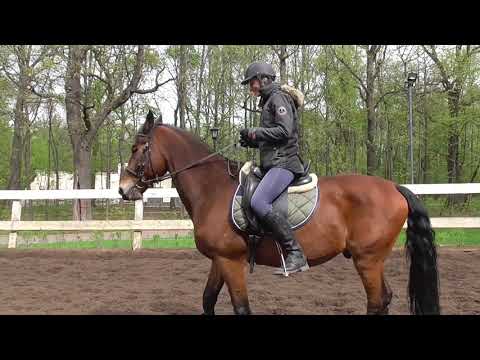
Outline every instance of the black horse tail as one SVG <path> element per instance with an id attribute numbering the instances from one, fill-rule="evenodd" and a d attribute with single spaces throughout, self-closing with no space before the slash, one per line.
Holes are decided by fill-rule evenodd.
<path id="1" fill-rule="evenodd" d="M 408 224 L 406 232 L 406 242 L 405 246 L 407 259 L 410 263 L 408 290 L 409 304 L 411 313 L 417 315 L 429 315 L 440 314 L 439 293 L 439 278 L 437 266 L 437 251 L 435 243 L 435 233 L 431 226 L 431 223 L 427 211 L 415 194 L 407 188 L 396 184 L 397 190 L 403 195 L 408 204 Z"/>

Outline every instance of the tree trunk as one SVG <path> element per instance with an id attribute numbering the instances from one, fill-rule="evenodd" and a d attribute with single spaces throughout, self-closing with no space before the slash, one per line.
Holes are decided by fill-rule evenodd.
<path id="1" fill-rule="evenodd" d="M 447 160 L 448 180 L 449 183 L 461 182 L 461 165 L 459 161 L 459 132 L 456 118 L 458 117 L 459 107 L 459 93 L 453 90 L 448 93 L 448 101 L 450 117 L 451 117 L 448 132 L 448 156 Z"/>
<path id="2" fill-rule="evenodd" d="M 28 119 L 25 119 L 24 144 L 23 148 L 24 174 L 24 185 L 23 187 L 28 189 L 30 184 L 33 180 L 34 177 L 32 173 L 31 158 L 31 132 L 30 127 L 28 124 Z"/>
<path id="3" fill-rule="evenodd" d="M 204 45 L 203 44 L 202 48 L 200 71 L 198 79 L 198 84 L 196 98 L 197 98 L 196 111 L 196 121 L 195 132 L 197 136 L 200 136 L 200 128 L 201 126 L 200 115 L 202 100 L 202 91 L 203 79 L 206 61 L 207 60 L 205 55 L 208 46 Z"/>
<path id="4" fill-rule="evenodd" d="M 376 120 L 374 96 L 375 67 L 376 55 L 376 50 L 371 48 L 367 53 L 367 68 L 366 91 L 367 120 L 367 142 L 366 146 L 367 150 L 367 175 L 374 175 L 376 170 L 377 165 L 375 141 L 376 125 Z"/>
<path id="5" fill-rule="evenodd" d="M 28 84 L 28 78 L 25 73 L 25 69 L 19 61 L 20 70 L 19 85 L 16 100 L 14 114 L 14 126 L 13 137 L 10 160 L 10 175 L 8 183 L 8 190 L 16 190 L 21 189 L 21 173 L 23 161 L 23 138 L 26 120 L 25 119 L 25 96 Z"/>
<path id="6" fill-rule="evenodd" d="M 280 54 L 279 58 L 280 66 L 280 80 L 281 84 L 286 84 L 287 82 L 287 66 L 286 61 L 288 56 L 287 51 L 287 45 L 281 45 L 280 48 Z"/>
<path id="7" fill-rule="evenodd" d="M 424 184 L 429 183 L 428 174 L 428 135 L 429 137 L 428 130 L 428 118 L 427 97 L 426 80 L 424 81 L 424 114 L 423 118 L 424 122 L 423 137 L 423 155 L 422 168 L 423 176 L 422 180 Z M 424 75 L 424 79 L 426 79 L 427 73 L 427 70 L 425 66 Z"/>
<path id="8" fill-rule="evenodd" d="M 73 189 L 91 189 L 91 148 L 86 138 L 85 134 L 87 130 L 82 118 L 82 109 L 81 105 L 82 95 L 82 91 L 80 79 L 81 73 L 81 67 L 86 55 L 86 50 L 81 46 L 71 45 L 69 49 L 68 61 L 65 79 L 65 96 L 66 116 L 73 152 L 73 165 L 74 170 L 73 179 Z M 87 220 L 91 219 L 91 200 L 73 200 L 73 220 Z"/>
<path id="9" fill-rule="evenodd" d="M 109 189 L 111 188 L 111 177 L 110 175 L 112 170 L 111 161 L 112 156 L 111 152 L 112 144 L 112 125 L 110 121 L 109 121 L 107 129 L 108 133 L 107 138 L 107 155 L 106 153 L 107 161 L 106 182 L 106 188 Z"/>
<path id="10" fill-rule="evenodd" d="M 119 132 L 118 141 L 118 146 L 117 150 L 118 154 L 118 160 L 120 164 L 120 174 L 122 174 L 124 167 L 123 152 L 122 150 L 124 145 L 126 130 L 125 124 L 127 119 L 126 118 L 125 111 L 123 107 L 121 107 L 120 110 L 120 115 L 121 127 Z"/>
<path id="11" fill-rule="evenodd" d="M 24 120 L 23 107 L 23 94 L 19 91 L 16 102 L 14 120 L 14 124 L 13 139 L 11 148 L 10 165 L 10 174 L 8 184 L 8 190 L 17 190 L 21 188 L 21 180 L 22 158 L 22 133 Z"/>
<path id="12" fill-rule="evenodd" d="M 448 149 L 447 160 L 448 182 L 451 183 L 461 183 L 461 176 L 462 168 L 459 159 L 459 146 L 460 136 L 457 121 L 459 110 L 460 92 L 455 89 L 453 89 L 448 92 L 448 101 L 450 117 L 450 123 L 448 129 Z M 464 202 L 467 197 L 463 194 L 457 194 L 453 195 L 449 195 L 447 202 L 448 206 L 455 206 Z"/>
<path id="13" fill-rule="evenodd" d="M 179 74 L 179 83 L 178 100 L 180 127 L 185 128 L 186 96 L 187 74 L 187 45 L 180 45 Z"/>
<path id="14" fill-rule="evenodd" d="M 79 144 L 73 149 L 74 159 L 74 189 L 92 189 L 92 184 L 91 177 L 92 173 L 91 154 L 91 149 L 89 144 L 87 144 L 85 140 L 81 140 Z M 75 201 L 74 205 L 73 220 L 90 220 L 92 217 L 92 207 L 91 200 L 82 199 L 82 200 Z"/>
<path id="15" fill-rule="evenodd" d="M 303 106 L 298 112 L 298 134 L 299 150 L 301 155 L 305 153 L 304 134 L 303 115 Z M 306 45 L 301 45 L 301 58 L 300 81 L 300 90 L 304 95 L 305 91 L 305 78 L 306 64 Z"/>

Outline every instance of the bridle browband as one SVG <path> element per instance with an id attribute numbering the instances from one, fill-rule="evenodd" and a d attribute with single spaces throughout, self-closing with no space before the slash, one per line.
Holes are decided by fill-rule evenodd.
<path id="1" fill-rule="evenodd" d="M 147 188 L 153 184 L 171 178 L 184 171 L 192 168 L 201 164 L 207 160 L 217 155 L 219 155 L 226 150 L 232 147 L 237 147 L 237 143 L 232 143 L 217 151 L 184 167 L 178 170 L 163 176 L 156 176 L 152 165 L 151 156 L 151 149 L 149 143 L 151 139 L 150 135 L 141 134 L 137 134 L 136 136 L 143 137 L 147 138 L 143 151 L 143 156 L 142 161 L 139 166 L 137 165 L 138 170 L 134 171 L 128 168 L 128 165 L 125 169 L 126 172 L 138 179 L 135 185 L 139 190 L 143 190 Z M 145 179 L 145 164 L 147 159 L 151 170 L 155 177 L 151 179 Z M 235 177 L 230 170 L 229 158 L 228 161 L 228 172 L 231 177 Z"/>

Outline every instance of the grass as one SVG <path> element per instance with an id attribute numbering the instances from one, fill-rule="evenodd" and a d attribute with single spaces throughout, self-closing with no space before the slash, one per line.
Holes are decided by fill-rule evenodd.
<path id="1" fill-rule="evenodd" d="M 65 201 L 61 202 L 56 205 L 52 203 L 46 205 L 44 201 L 33 201 L 33 205 L 25 204 L 22 207 L 22 220 L 53 221 L 72 220 L 72 201 Z M 92 220 L 121 220 L 134 218 L 134 202 L 126 202 L 122 205 L 118 204 L 111 204 L 108 209 L 108 217 L 107 214 L 107 208 L 104 204 L 100 203 L 92 207 Z M 179 219 L 182 217 L 180 209 L 169 210 L 169 208 L 145 207 L 144 214 L 146 219 L 152 215 L 154 219 L 163 220 Z M 0 201 L 0 220 L 7 221 L 11 219 L 11 207 L 7 206 L 7 201 Z"/>
<path id="2" fill-rule="evenodd" d="M 67 241 L 51 243 L 32 243 L 25 245 L 19 245 L 18 249 L 30 249 L 34 248 L 51 249 L 132 249 L 132 240 L 119 240 L 104 239 L 97 235 L 95 239 L 86 241 Z M 443 246 L 466 247 L 471 247 L 480 246 L 480 229 L 444 229 L 436 231 L 436 241 L 438 245 Z M 157 235 L 150 239 L 144 239 L 142 242 L 142 247 L 148 249 L 194 249 L 195 245 L 194 238 L 190 236 L 171 238 L 162 238 Z M 398 247 L 403 247 L 405 243 L 405 233 L 403 230 L 395 245 Z"/>
<path id="3" fill-rule="evenodd" d="M 455 246 L 459 247 L 470 246 L 480 246 L 480 229 L 442 229 L 440 230 L 436 230 L 436 244 L 444 246 Z M 403 230 L 396 242 L 396 246 L 403 246 L 405 243 L 405 233 Z"/>
<path id="4" fill-rule="evenodd" d="M 90 241 L 76 241 L 48 243 L 33 243 L 26 245 L 19 245 L 18 248 L 29 249 L 35 248 L 50 249 L 132 249 L 132 240 L 121 240 L 101 239 L 100 238 Z M 184 248 L 195 248 L 195 245 L 193 237 L 161 238 L 159 236 L 155 236 L 150 239 L 144 239 L 142 242 L 142 248 L 152 249 L 173 248 L 179 249 Z"/>

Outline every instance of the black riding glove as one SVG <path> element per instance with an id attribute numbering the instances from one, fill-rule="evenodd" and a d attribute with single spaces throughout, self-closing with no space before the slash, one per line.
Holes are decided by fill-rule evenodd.
<path id="1" fill-rule="evenodd" d="M 240 139 L 240 145 L 243 147 L 247 147 L 245 148 L 249 147 L 249 142 L 247 141 L 248 140 Z"/>
<path id="2" fill-rule="evenodd" d="M 240 136 L 241 140 L 248 141 L 249 139 L 249 129 L 247 128 L 245 128 L 240 131 Z"/>

